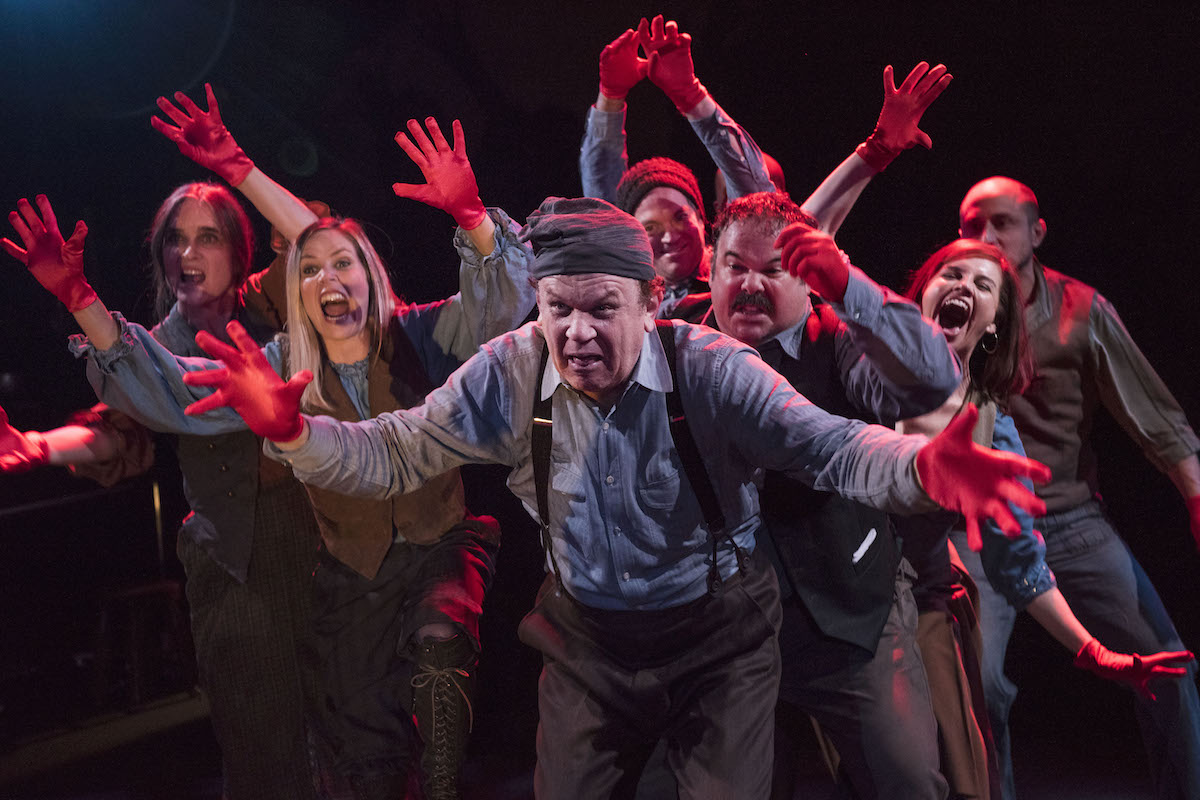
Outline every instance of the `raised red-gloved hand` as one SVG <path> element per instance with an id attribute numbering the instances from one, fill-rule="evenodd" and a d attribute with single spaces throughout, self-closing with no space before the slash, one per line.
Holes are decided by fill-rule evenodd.
<path id="1" fill-rule="evenodd" d="M 10 425 L 6 411 L 0 406 L 0 473 L 16 473 L 28 471 L 49 463 L 49 448 L 44 438 L 39 434 L 24 434 Z"/>
<path id="2" fill-rule="evenodd" d="M 165 136 L 175 142 L 181 153 L 198 164 L 217 173 L 232 186 L 240 185 L 255 166 L 245 154 L 224 125 L 211 85 L 205 83 L 208 112 L 203 111 L 183 92 L 176 92 L 174 96 L 179 108 L 164 97 L 159 97 L 156 104 L 179 127 L 174 127 L 157 117 L 151 117 L 151 125 Z"/>
<path id="3" fill-rule="evenodd" d="M 940 64 L 930 69 L 927 62 L 922 61 L 913 68 L 898 90 L 895 86 L 892 65 L 884 68 L 884 104 L 873 133 L 856 149 L 856 153 L 877 171 L 883 171 L 899 153 L 919 143 L 929 150 L 933 146 L 930 137 L 918 128 L 923 113 L 951 82 L 952 78 L 945 66 Z"/>
<path id="4" fill-rule="evenodd" d="M 475 175 L 466 154 L 464 133 L 460 121 L 453 121 L 454 148 L 448 144 L 434 118 L 427 116 L 425 123 L 429 133 L 428 137 L 415 119 L 409 119 L 407 126 L 415 144 L 401 131 L 396 134 L 395 141 L 421 170 L 428 184 L 394 183 L 392 187 L 396 195 L 417 200 L 449 213 L 463 230 L 471 230 L 481 224 L 487 212 L 480 198 Z"/>
<path id="5" fill-rule="evenodd" d="M 209 354 L 223 362 L 225 368 L 186 373 L 183 379 L 187 385 L 217 387 L 213 394 L 189 405 L 184 411 L 190 415 L 199 415 L 217 407 L 228 406 L 238 413 L 254 433 L 272 441 L 287 442 L 296 439 L 303 431 L 303 421 L 300 415 L 300 402 L 304 389 L 313 377 L 310 371 L 304 370 L 291 377 L 286 383 L 274 372 L 261 350 L 238 321 L 234 320 L 227 323 L 226 330 L 235 347 L 225 344 L 206 331 L 198 332 L 196 343 Z"/>
<path id="6" fill-rule="evenodd" d="M 681 114 L 687 114 L 709 94 L 696 77 L 691 52 L 691 36 L 686 33 L 679 33 L 677 23 L 672 20 L 664 23 L 662 15 L 657 15 L 649 24 L 644 18 L 640 21 L 637 33 L 640 43 L 648 55 L 647 74 L 652 82 L 660 88 L 675 105 Z"/>
<path id="7" fill-rule="evenodd" d="M 40 284 L 64 304 L 73 313 L 82 310 L 97 300 L 97 296 L 84 275 L 82 258 L 84 242 L 88 229 L 83 221 L 77 221 L 71 237 L 64 242 L 52 206 L 45 195 L 37 195 L 36 201 L 41 212 L 41 219 L 26 198 L 18 202 L 18 212 L 9 212 L 9 220 L 24 245 L 24 249 L 5 237 L 0 243 L 6 252 L 26 265 L 29 271 Z"/>
<path id="8" fill-rule="evenodd" d="M 831 302 L 839 302 L 843 300 L 848 283 L 850 261 L 836 245 L 831 236 L 803 222 L 794 222 L 785 227 L 773 245 L 780 249 L 783 266 L 791 274 L 804 280 L 812 290 Z"/>
<path id="9" fill-rule="evenodd" d="M 1074 665 L 1092 672 L 1103 678 L 1128 685 L 1144 697 L 1152 701 L 1157 699 L 1147 686 L 1150 680 L 1156 678 L 1180 678 L 1187 674 L 1186 664 L 1195 660 L 1195 656 L 1189 651 L 1167 651 L 1146 655 L 1116 653 L 1107 649 L 1097 639 L 1092 638 L 1080 649 L 1074 660 Z"/>
<path id="10" fill-rule="evenodd" d="M 1019 535 L 1021 528 L 1008 505 L 1009 501 L 1036 517 L 1045 514 L 1045 504 L 1017 480 L 1024 475 L 1036 483 L 1045 483 L 1052 477 L 1049 468 L 1039 462 L 1010 453 L 983 448 L 973 442 L 971 436 L 978 418 L 978 408 L 969 403 L 943 430 L 918 452 L 915 463 L 918 476 L 927 494 L 942 507 L 962 514 L 965 519 L 968 547 L 978 552 L 982 546 L 979 520 L 990 517 L 1009 538 Z"/>
<path id="11" fill-rule="evenodd" d="M 599 59 L 599 71 L 600 93 L 609 98 L 616 100 L 623 100 L 631 89 L 645 77 L 648 65 L 647 60 L 638 56 L 639 41 L 637 32 L 632 29 L 628 29 L 603 49 Z"/>

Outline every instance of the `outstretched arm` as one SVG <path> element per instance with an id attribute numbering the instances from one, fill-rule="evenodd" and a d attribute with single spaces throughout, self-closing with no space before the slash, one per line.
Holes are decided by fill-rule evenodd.
<path id="1" fill-rule="evenodd" d="M 647 75 L 674 103 L 678 111 L 686 117 L 712 157 L 717 167 L 725 177 L 727 196 L 731 199 L 759 191 L 773 191 L 777 188 L 770 179 L 762 151 L 747 132 L 722 110 L 696 77 L 691 50 L 692 36 L 679 32 L 676 21 L 664 21 L 660 14 L 649 23 L 642 18 L 637 35 L 648 56 Z"/>
<path id="2" fill-rule="evenodd" d="M 1105 408 L 1138 445 L 1151 463 L 1170 478 L 1187 504 L 1191 531 L 1196 547 L 1200 549 L 1200 463 L 1197 459 L 1200 442 L 1179 403 L 1132 338 L 1112 304 L 1096 293 L 1089 312 L 1088 341 L 1090 366 L 1094 375 L 1095 390 Z"/>
<path id="3" fill-rule="evenodd" d="M 811 214 L 821 223 L 822 230 L 834 235 L 871 179 L 885 168 L 901 152 L 918 144 L 931 149 L 933 141 L 918 127 L 923 113 L 950 83 L 952 77 L 941 64 L 930 69 L 927 62 L 921 62 L 912 69 L 898 90 L 894 83 L 893 70 L 890 65 L 883 70 L 884 104 L 874 131 L 855 151 L 834 170 L 802 204 L 802 209 Z"/>

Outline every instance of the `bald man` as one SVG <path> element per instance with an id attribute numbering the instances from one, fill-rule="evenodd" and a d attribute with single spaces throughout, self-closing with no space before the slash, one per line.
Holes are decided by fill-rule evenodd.
<path id="1" fill-rule="evenodd" d="M 1059 587 L 1084 625 L 1115 649 L 1136 652 L 1184 648 L 1149 579 L 1109 522 L 1098 494 L 1096 462 L 1090 439 L 1095 414 L 1102 404 L 1141 447 L 1150 462 L 1170 477 L 1187 503 L 1193 536 L 1200 547 L 1200 443 L 1174 398 L 1132 340 L 1112 306 L 1095 288 L 1041 265 L 1034 254 L 1048 233 L 1032 189 L 1016 180 L 997 176 L 979 182 L 967 192 L 960 206 L 960 235 L 999 245 L 1019 273 L 1024 294 L 1026 323 L 1038 376 L 1021 397 L 1013 398 L 1011 412 L 1028 455 L 1052 467 L 1053 479 L 1036 492 L 1047 504 L 1047 515 L 1034 521 L 1047 543 L 1046 560 L 1058 578 Z M 1152 682 L 1157 703 L 1138 698 L 1137 711 L 1159 798 L 1200 798 L 1200 710 L 1192 664 L 1189 680 Z M 1004 653 L 1016 613 L 984 578 L 978 555 L 956 542 L 979 586 L 984 647 L 984 688 L 1004 778 L 1004 798 L 1014 798 L 1006 719 L 1017 689 L 1003 674 Z"/>

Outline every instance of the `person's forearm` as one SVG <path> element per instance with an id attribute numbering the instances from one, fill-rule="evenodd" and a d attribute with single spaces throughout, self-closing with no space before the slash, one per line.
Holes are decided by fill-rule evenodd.
<path id="1" fill-rule="evenodd" d="M 801 209 L 816 218 L 821 229 L 832 236 L 836 233 L 868 184 L 879 173 L 854 152 L 831 172 L 803 203 Z"/>
<path id="2" fill-rule="evenodd" d="M 842 302 L 831 305 L 843 322 L 853 346 L 838 347 L 839 363 L 849 396 L 856 397 L 882 419 L 903 419 L 921 416 L 939 407 L 955 392 L 962 380 L 962 372 L 957 358 L 942 336 L 914 304 L 878 285 L 855 267 Z"/>
<path id="3" fill-rule="evenodd" d="M 112 434 L 102 429 L 79 425 L 69 425 L 43 432 L 39 434 L 48 447 L 49 463 L 60 466 L 83 464 L 109 460 L 116 455 L 117 442 Z"/>
<path id="4" fill-rule="evenodd" d="M 616 189 L 627 166 L 626 139 L 624 127 L 624 116 L 625 102 L 601 95 L 596 104 L 588 110 L 585 134 L 581 143 L 579 165 L 583 196 L 599 198 L 616 204 Z"/>
<path id="5" fill-rule="evenodd" d="M 1093 637 L 1076 617 L 1060 590 L 1056 587 L 1039 595 L 1025 608 L 1029 613 L 1053 638 L 1074 654 L 1078 653 L 1083 646 Z"/>
<path id="6" fill-rule="evenodd" d="M 273 225 L 289 242 L 293 242 L 302 231 L 318 219 L 317 215 L 295 195 L 263 173 L 260 169 L 254 167 L 247 176 L 236 188 L 253 204 L 257 211 Z"/>
<path id="7" fill-rule="evenodd" d="M 725 178 L 727 199 L 732 200 L 752 193 L 776 191 L 776 187 L 770 178 L 764 154 L 750 134 L 715 103 L 711 96 L 706 94 L 700 102 L 688 112 L 687 117 L 691 126 L 704 145 L 717 168 Z"/>
<path id="8" fill-rule="evenodd" d="M 97 298 L 94 302 L 74 313 L 75 320 L 96 350 L 109 350 L 117 341 L 119 328 L 101 299 Z"/>
<path id="9" fill-rule="evenodd" d="M 306 444 L 309 438 L 310 430 L 307 417 L 301 414 L 302 426 L 301 433 L 295 439 L 285 442 L 271 442 L 279 451 L 286 453 L 297 449 Z"/>
<path id="10" fill-rule="evenodd" d="M 623 110 L 626 105 L 624 98 L 611 98 L 599 92 L 595 105 L 596 109 L 605 112 L 618 112 Z"/>
<path id="11" fill-rule="evenodd" d="M 496 227 L 490 215 L 485 215 L 482 222 L 477 226 L 469 230 L 464 230 L 464 233 L 471 243 L 481 256 L 485 257 L 491 254 L 495 248 L 494 234 Z"/>
<path id="12" fill-rule="evenodd" d="M 1180 493 L 1186 500 L 1200 495 L 1200 459 L 1194 454 L 1172 465 L 1168 471 L 1168 475 Z"/>
<path id="13" fill-rule="evenodd" d="M 717 109 L 717 105 L 710 95 L 706 93 L 701 101 L 691 109 L 686 112 L 684 116 L 690 121 L 700 120 L 710 116 L 715 113 Z"/>

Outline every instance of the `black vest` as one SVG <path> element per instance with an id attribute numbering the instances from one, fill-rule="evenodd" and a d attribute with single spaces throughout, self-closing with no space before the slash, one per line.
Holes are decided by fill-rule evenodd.
<path id="1" fill-rule="evenodd" d="M 896 573 L 900 556 L 887 514 L 833 494 L 817 491 L 779 472 L 768 472 L 761 495 L 761 507 L 768 537 L 782 568 L 781 581 L 790 585 L 824 634 L 874 652 L 892 604 Z M 839 321 L 829 306 L 817 305 L 808 318 L 799 361 L 784 353 L 778 371 L 812 403 L 831 413 L 875 423 L 848 400 L 835 352 Z"/>

